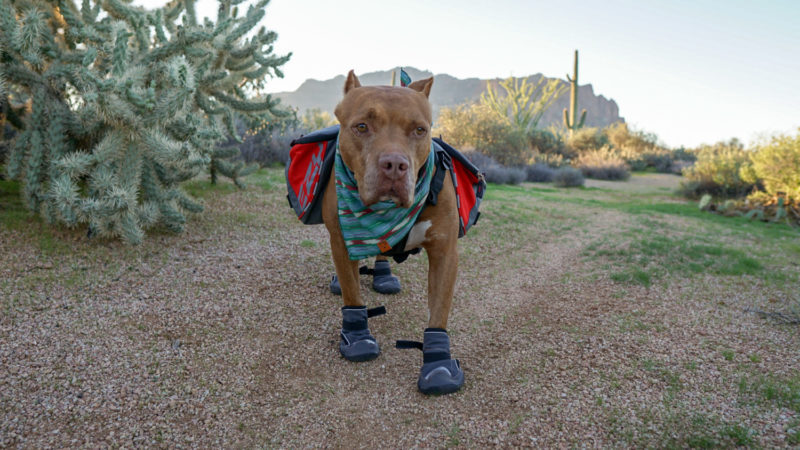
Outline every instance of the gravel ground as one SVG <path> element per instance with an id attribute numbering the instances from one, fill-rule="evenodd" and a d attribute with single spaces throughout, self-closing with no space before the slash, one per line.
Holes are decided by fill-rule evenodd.
<path id="1" fill-rule="evenodd" d="M 356 365 L 338 356 L 339 300 L 327 291 L 332 268 L 324 227 L 299 225 L 286 204 L 280 171 L 270 170 L 244 193 L 223 186 L 203 193 L 208 212 L 191 219 L 184 234 L 151 233 L 143 245 L 131 248 L 115 242 L 88 240 L 82 231 L 52 230 L 34 218 L 0 230 L 0 447 L 146 447 L 199 448 L 324 446 L 329 447 L 610 447 L 736 445 L 776 447 L 797 445 L 800 399 L 759 395 L 768 382 L 800 397 L 798 327 L 782 326 L 742 311 L 745 307 L 789 304 L 797 282 L 769 283 L 756 277 L 672 276 L 648 287 L 611 281 L 602 259 L 585 257 L 587 244 L 639 223 L 639 216 L 588 206 L 567 211 L 535 196 L 524 196 L 520 207 L 489 199 L 484 203 L 482 220 L 460 244 L 460 272 L 450 325 L 453 355 L 461 360 L 468 382 L 459 394 L 427 398 L 415 390 L 421 353 L 392 348 L 395 339 L 421 339 L 426 317 L 426 258 L 421 254 L 394 268 L 405 286 L 401 294 L 385 297 L 369 291 L 369 278 L 362 277 L 362 287 L 370 306 L 385 304 L 389 313 L 369 322 L 384 351 L 377 360 Z M 694 225 L 690 219 L 666 215 L 653 218 L 676 228 Z M 528 212 L 533 220 L 514 220 L 515 207 Z M 594 191 L 575 191 L 575 195 L 599 195 Z"/>

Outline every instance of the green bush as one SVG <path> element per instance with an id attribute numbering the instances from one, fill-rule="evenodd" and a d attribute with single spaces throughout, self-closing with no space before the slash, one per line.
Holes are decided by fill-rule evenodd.
<path id="1" fill-rule="evenodd" d="M 584 151 L 595 150 L 603 147 L 609 144 L 608 138 L 603 131 L 597 128 L 585 127 L 574 132 L 567 140 L 567 145 L 579 153 Z"/>
<path id="2" fill-rule="evenodd" d="M 747 175 L 751 169 L 750 152 L 746 151 L 741 143 L 736 138 L 726 142 L 722 142 L 709 146 L 703 146 L 696 150 L 697 158 L 695 165 L 683 172 L 685 179 L 681 184 L 680 191 L 686 196 L 692 198 L 698 198 L 704 194 L 720 197 L 740 197 L 749 194 L 756 186 L 757 182 Z"/>
<path id="3" fill-rule="evenodd" d="M 557 155 L 564 157 L 571 158 L 575 156 L 574 150 L 567 146 L 561 134 L 547 129 L 533 129 L 528 131 L 528 138 L 530 146 L 536 153 L 546 155 Z"/>
<path id="4" fill-rule="evenodd" d="M 773 196 L 783 192 L 790 200 L 800 201 L 800 128 L 798 134 L 794 137 L 783 135 L 772 138 L 769 143 L 758 148 L 750 156 L 752 166 L 742 171 L 743 178 L 752 184 L 761 183 L 766 193 Z"/>
<path id="5" fill-rule="evenodd" d="M 492 157 L 500 164 L 508 166 L 526 165 L 532 160 L 534 153 L 528 142 L 528 137 L 525 132 L 514 127 L 507 121 L 484 106 L 477 104 L 459 106 L 454 108 L 443 108 L 438 119 L 438 127 L 433 134 L 439 134 L 452 145 L 463 150 L 476 150 Z"/>

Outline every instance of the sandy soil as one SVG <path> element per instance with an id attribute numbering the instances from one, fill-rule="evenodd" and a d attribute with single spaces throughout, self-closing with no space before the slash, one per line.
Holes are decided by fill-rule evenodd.
<path id="1" fill-rule="evenodd" d="M 798 328 L 780 326 L 741 311 L 755 300 L 784 302 L 794 286 L 771 286 L 751 278 L 701 276 L 668 278 L 649 287 L 611 281 L 601 259 L 585 257 L 586 245 L 639 223 L 640 217 L 591 207 L 565 212 L 551 203 L 530 196 L 523 205 L 533 219 L 514 219 L 505 202 L 484 202 L 484 218 L 460 244 L 460 273 L 450 326 L 453 355 L 461 360 L 468 381 L 461 392 L 444 397 L 425 397 L 415 390 L 421 353 L 392 348 L 395 339 L 421 339 L 425 323 L 425 255 L 394 267 L 404 286 L 400 294 L 387 297 L 370 292 L 368 276 L 361 281 L 370 306 L 385 304 L 389 314 L 369 321 L 384 353 L 372 363 L 349 363 L 338 356 L 339 300 L 326 289 L 332 270 L 324 227 L 299 225 L 286 204 L 278 170 L 244 192 L 221 189 L 206 196 L 207 212 L 191 220 L 184 234 L 151 233 L 144 245 L 133 248 L 114 242 L 89 241 L 81 231 L 51 230 L 34 219 L 0 233 L 0 447 L 158 447 L 181 448 L 283 447 L 536 447 L 691 446 L 707 438 L 718 445 L 790 446 L 798 413 L 790 404 L 764 400 L 757 395 L 759 379 L 783 380 L 798 376 Z M 683 218 L 663 216 L 654 218 L 675 227 L 687 226 Z M 745 429 L 745 441 L 736 441 L 739 428 Z"/>

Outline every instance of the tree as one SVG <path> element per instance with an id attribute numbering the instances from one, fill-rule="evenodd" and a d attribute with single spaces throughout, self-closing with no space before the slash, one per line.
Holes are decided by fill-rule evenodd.
<path id="1" fill-rule="evenodd" d="M 327 111 L 323 111 L 319 108 L 312 108 L 305 111 L 302 117 L 302 126 L 310 131 L 318 130 L 324 128 L 329 127 L 338 123 L 336 119 L 329 114 Z"/>
<path id="2" fill-rule="evenodd" d="M 481 96 L 481 103 L 487 107 L 499 117 L 509 121 L 509 123 L 519 131 L 525 133 L 537 128 L 543 114 L 564 91 L 565 87 L 560 80 L 541 77 L 533 83 L 529 83 L 528 79 L 519 79 L 511 77 L 499 83 L 505 94 L 500 94 L 488 81 L 486 90 Z"/>
<path id="3" fill-rule="evenodd" d="M 21 181 L 24 200 L 30 210 L 41 213 L 48 222 L 75 226 L 87 223 L 90 235 L 118 237 L 129 243 L 140 243 L 146 229 L 159 223 L 176 232 L 183 229 L 187 212 L 199 212 L 203 208 L 182 190 L 179 183 L 209 168 L 213 159 L 227 155 L 216 152 L 216 144 L 229 135 L 239 139 L 235 127 L 237 115 L 268 122 L 287 115 L 270 95 L 253 101 L 253 95 L 263 89 L 267 76 L 283 77 L 280 68 L 290 57 L 272 54 L 276 34 L 263 29 L 247 37 L 263 17 L 268 0 L 260 0 L 240 17 L 234 0 L 220 0 L 217 21 L 197 20 L 193 0 L 175 0 L 160 9 L 146 10 L 118 0 L 83 0 L 80 8 L 71 0 L 0 0 L 0 78 L 4 87 L 4 104 L 9 104 L 8 91 L 21 92 L 31 99 L 30 113 L 22 119 L 23 129 L 12 143 L 6 167 L 10 177 Z"/>

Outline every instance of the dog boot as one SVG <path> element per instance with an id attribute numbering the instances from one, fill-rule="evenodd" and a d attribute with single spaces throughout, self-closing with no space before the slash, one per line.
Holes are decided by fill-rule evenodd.
<path id="1" fill-rule="evenodd" d="M 376 261 L 374 269 L 369 269 L 366 265 L 359 268 L 359 273 L 363 275 L 373 275 L 373 282 L 372 286 L 375 291 L 382 294 L 395 294 L 401 291 L 401 287 L 399 279 L 391 273 L 390 265 L 388 261 Z M 341 288 L 337 275 L 333 275 L 329 287 L 330 290 L 333 295 L 342 295 Z"/>
<path id="2" fill-rule="evenodd" d="M 423 363 L 418 380 L 418 388 L 424 394 L 428 395 L 432 394 L 437 395 L 452 393 L 457 391 L 464 385 L 464 373 L 460 366 L 459 361 L 451 358 L 450 352 L 449 337 L 446 330 L 438 328 L 427 328 L 424 333 L 424 343 L 397 340 L 396 348 L 420 348 L 423 352 Z"/>
<path id="3" fill-rule="evenodd" d="M 340 347 L 340 352 L 345 359 L 356 362 L 366 361 L 374 359 L 380 354 L 380 349 L 375 339 L 371 334 L 368 328 L 368 317 L 385 314 L 385 309 L 383 306 L 367 310 L 366 307 L 350 307 L 346 306 L 342 308 L 342 314 L 343 320 L 342 325 Z"/>
<path id="4" fill-rule="evenodd" d="M 390 265 L 388 261 L 376 261 L 372 272 L 373 278 L 372 288 L 377 292 L 383 294 L 395 294 L 401 291 L 400 281 L 396 276 L 392 275 Z"/>
<path id="5" fill-rule="evenodd" d="M 341 287 L 339 283 L 337 275 L 333 274 L 329 287 L 332 294 L 335 295 L 342 295 Z"/>

